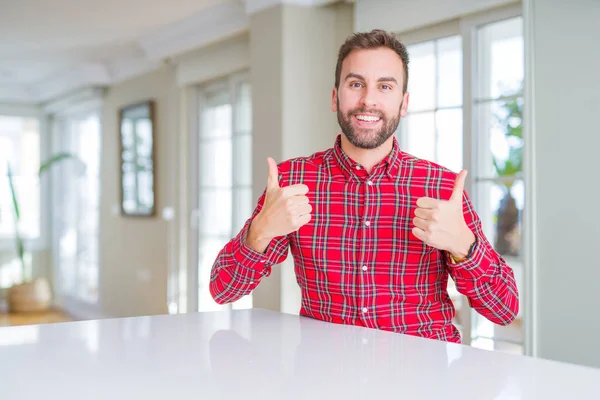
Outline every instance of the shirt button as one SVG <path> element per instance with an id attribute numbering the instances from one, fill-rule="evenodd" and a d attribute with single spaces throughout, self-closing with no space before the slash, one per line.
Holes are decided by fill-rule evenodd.
<path id="1" fill-rule="evenodd" d="M 369 186 L 373 186 L 373 182 L 370 180 L 368 180 L 367 183 Z"/>
<path id="2" fill-rule="evenodd" d="M 367 313 L 368 311 L 368 310 L 366 307 L 362 309 L 363 314 L 364 313 Z"/>
<path id="3" fill-rule="evenodd" d="M 366 220 L 368 221 L 365 221 L 365 225 L 368 226 L 370 226 L 370 221 Z"/>
<path id="4" fill-rule="evenodd" d="M 361 169 L 361 166 L 360 165 L 356 165 L 356 169 L 359 170 Z"/>
<path id="5" fill-rule="evenodd" d="M 254 285 L 254 281 L 253 281 L 248 282 L 252 285 L 253 283 Z"/>
<path id="6" fill-rule="evenodd" d="M 366 265 L 362 267 L 363 272 L 364 271 L 367 271 L 367 266 Z"/>

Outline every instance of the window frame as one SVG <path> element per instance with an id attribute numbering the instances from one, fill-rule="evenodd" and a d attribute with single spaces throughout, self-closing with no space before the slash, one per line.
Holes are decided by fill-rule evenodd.
<path id="1" fill-rule="evenodd" d="M 101 140 L 102 136 L 102 129 L 101 114 L 99 110 L 95 109 L 91 109 L 86 112 L 61 116 L 53 119 L 53 143 L 56 150 L 61 152 L 69 151 L 66 147 L 73 144 L 69 142 L 74 139 L 77 140 L 76 136 L 79 132 L 74 133 L 72 130 L 74 125 L 78 125 L 83 120 L 92 116 L 98 118 L 99 128 L 99 140 L 100 150 L 99 159 L 101 160 L 102 154 Z M 61 263 L 61 258 L 58 251 L 60 236 L 59 230 L 60 226 L 56 224 L 56 215 L 53 214 L 53 233 L 52 237 L 53 241 L 53 259 L 56 270 L 56 274 L 57 278 L 54 283 L 55 292 L 61 297 L 92 305 L 98 303 L 98 294 L 94 301 L 87 300 L 76 294 L 80 288 L 77 284 L 72 293 L 67 293 L 62 290 L 62 284 L 60 267 Z M 58 173 L 56 171 L 53 175 L 53 211 L 61 211 L 57 208 L 59 203 L 54 196 L 65 191 L 64 180 L 58 177 Z M 98 216 L 97 227 L 95 235 L 97 242 L 97 251 L 96 258 L 98 274 L 101 266 L 100 259 L 100 212 L 101 206 L 99 197 L 97 210 Z M 99 175 L 98 180 L 98 195 L 101 196 L 101 179 Z M 77 231 L 78 241 L 82 232 L 78 229 Z M 97 290 L 99 285 L 99 277 L 98 275 Z M 76 262 L 80 263 L 81 261 L 78 257 Z M 101 175 L 101 161 L 100 166 L 99 172 Z M 78 206 L 82 205 L 78 201 Z"/>
<path id="2" fill-rule="evenodd" d="M 95 113 L 99 118 L 100 150 L 99 181 L 100 179 L 99 198 L 98 242 L 101 240 L 102 232 L 101 214 L 102 202 L 102 184 L 103 164 L 102 160 L 103 144 L 103 105 L 104 89 L 92 89 L 80 91 L 66 98 L 46 104 L 43 110 L 48 128 L 47 129 L 50 144 L 47 148 L 51 149 L 53 154 L 64 150 L 60 137 L 62 133 L 58 126 L 58 119 L 79 118 Z M 59 237 L 56 227 L 52 226 L 52 242 L 50 246 L 52 265 L 52 275 L 56 304 L 70 314 L 81 319 L 98 319 L 106 317 L 101 312 L 103 299 L 102 292 L 102 253 L 100 244 L 98 244 L 98 270 L 97 296 L 96 301 L 92 303 L 70 294 L 65 294 L 60 290 L 61 276 L 59 254 L 57 250 Z M 55 172 L 48 175 L 51 179 L 51 194 L 48 202 L 48 208 L 54 212 L 58 202 L 57 194 L 61 187 Z"/>
<path id="3" fill-rule="evenodd" d="M 31 239 L 24 239 L 24 243 L 26 251 L 35 252 L 40 252 L 48 249 L 50 244 L 50 216 L 49 214 L 51 209 L 50 200 L 51 195 L 50 190 L 50 181 L 48 173 L 40 178 L 40 234 L 37 238 Z M 51 141 L 48 120 L 40 107 L 16 105 L 6 105 L 0 104 L 0 115 L 11 117 L 34 118 L 38 119 L 40 140 L 40 163 L 47 159 L 50 153 L 49 149 Z M 16 251 L 14 239 L 8 238 L 0 238 L 0 252 L 7 253 L 14 251 L 16 256 Z"/>
<path id="4" fill-rule="evenodd" d="M 471 171 L 475 166 L 476 154 L 478 145 L 473 133 L 477 123 L 475 95 L 474 91 L 478 84 L 477 45 L 477 29 L 482 26 L 517 17 L 523 17 L 523 8 L 520 3 L 515 3 L 460 17 L 438 24 L 405 32 L 397 32 L 398 38 L 407 46 L 440 39 L 451 36 L 458 35 L 462 38 L 462 54 L 463 96 L 462 101 L 463 123 L 463 168 Z M 531 312 L 532 308 L 527 301 L 532 298 L 529 294 L 524 296 L 520 294 L 521 307 L 527 313 L 523 315 L 523 350 L 525 355 L 532 355 L 534 347 L 532 329 L 531 325 L 534 317 Z M 470 345 L 472 336 L 472 326 L 474 319 L 474 310 L 469 309 L 467 321 L 463 321 L 463 332 L 468 333 L 463 339 L 464 344 Z M 465 190 L 470 193 L 474 193 L 477 174 L 470 172 L 465 183 Z M 528 175 L 524 170 L 523 177 L 525 188 L 525 207 L 532 205 L 527 198 L 530 194 Z M 531 231 L 524 222 L 522 234 L 524 244 L 531 243 Z M 530 250 L 523 245 L 521 259 L 524 265 L 531 260 Z M 530 281 L 531 273 L 524 273 L 523 287 L 528 293 L 532 288 Z M 405 144 L 404 138 L 400 140 L 401 145 Z M 526 77 L 527 66 L 524 72 L 524 80 Z M 525 26 L 522 34 L 526 35 Z M 525 48 L 525 57 L 528 52 Z M 474 204 L 478 201 L 474 198 Z"/>
<path id="5" fill-rule="evenodd" d="M 399 38 L 406 47 L 422 44 L 429 42 L 434 42 L 434 49 L 436 50 L 436 75 L 438 71 L 437 66 L 438 61 L 437 57 L 437 42 L 441 40 L 456 36 L 461 37 L 461 55 L 464 63 L 464 52 L 462 52 L 462 42 L 463 38 L 460 29 L 460 20 L 455 19 L 431 28 L 414 31 L 399 35 Z M 437 122 L 436 118 L 439 111 L 448 110 L 456 110 L 460 109 L 464 116 L 464 93 L 460 105 L 446 106 L 439 106 L 437 100 L 432 108 L 423 110 L 410 111 L 410 98 L 409 101 L 409 109 L 405 118 L 402 119 L 396 132 L 396 136 L 399 142 L 400 147 L 404 148 L 408 147 L 408 135 L 402 135 L 402 128 L 406 123 L 408 117 L 421 114 L 433 113 L 434 123 L 435 146 L 434 153 L 438 157 L 438 141 Z M 436 98 L 439 87 L 439 80 L 437 80 L 435 88 Z M 463 168 L 467 168 L 464 166 L 465 158 L 463 144 Z"/>
<path id="6" fill-rule="evenodd" d="M 203 140 L 200 135 L 202 110 L 204 105 L 202 99 L 203 93 L 215 92 L 221 90 L 227 90 L 231 96 L 230 101 L 233 106 L 232 115 L 232 151 L 235 155 L 235 138 L 239 136 L 235 120 L 236 116 L 235 108 L 237 104 L 236 89 L 239 84 L 244 83 L 251 84 L 250 71 L 243 70 L 193 87 L 189 93 L 190 136 L 189 145 L 189 170 L 190 184 L 189 201 L 188 248 L 188 269 L 186 275 L 186 293 L 179 296 L 179 304 L 180 312 L 184 312 L 182 305 L 186 306 L 184 311 L 197 312 L 199 308 L 199 254 L 198 256 L 200 239 L 199 224 L 201 217 L 199 208 L 200 204 L 200 144 Z M 236 160 L 232 155 L 232 184 L 230 189 L 233 191 L 243 185 L 237 184 L 234 177 L 236 169 Z M 223 305 L 223 311 L 232 310 L 232 304 Z M 233 209 L 232 224 L 235 224 L 235 211 Z M 251 129 L 249 137 L 253 138 L 253 133 Z M 232 209 L 234 204 L 232 198 Z"/>

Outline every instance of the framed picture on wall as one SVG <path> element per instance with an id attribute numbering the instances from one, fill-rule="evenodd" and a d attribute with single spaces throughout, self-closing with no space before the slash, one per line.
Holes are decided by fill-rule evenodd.
<path id="1" fill-rule="evenodd" d="M 120 154 L 120 205 L 122 216 L 149 217 L 156 215 L 155 194 L 156 183 L 155 172 L 155 104 L 153 99 L 139 103 L 125 106 L 119 110 Z"/>

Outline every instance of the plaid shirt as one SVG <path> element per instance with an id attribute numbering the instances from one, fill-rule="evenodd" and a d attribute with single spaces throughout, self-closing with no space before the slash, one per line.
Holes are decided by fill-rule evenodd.
<path id="1" fill-rule="evenodd" d="M 447 291 L 448 275 L 454 279 L 458 291 L 468 297 L 471 307 L 494 323 L 504 325 L 513 321 L 518 312 L 519 302 L 513 271 L 493 248 L 483 234 L 480 221 L 466 192 L 463 203 L 464 218 L 477 239 L 469 258 L 454 265 L 446 252 L 426 245 L 412 234 L 414 212 L 417 199 L 424 196 L 448 200 L 452 192 L 456 174 L 434 163 L 416 158 L 399 150 L 395 138 L 392 152 L 369 173 L 342 152 L 339 135 L 334 147 L 307 157 L 289 160 L 279 165 L 280 186 L 302 183 L 309 187 L 308 197 L 313 209 L 311 221 L 296 232 L 273 239 L 264 254 L 254 251 L 244 244 L 252 218 L 262 209 L 264 192 L 253 214 L 236 237 L 227 243 L 218 255 L 211 272 L 210 290 L 215 301 L 221 304 L 233 302 L 250 293 L 271 270 L 272 266 L 285 260 L 290 249 L 294 259 L 296 276 L 302 295 L 300 314 L 329 322 L 358 325 L 453 342 L 460 342 L 460 334 L 451 322 L 456 312 Z"/>

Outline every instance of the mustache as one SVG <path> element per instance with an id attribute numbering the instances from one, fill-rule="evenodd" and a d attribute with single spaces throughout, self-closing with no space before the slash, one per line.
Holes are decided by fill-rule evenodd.
<path id="1" fill-rule="evenodd" d="M 374 110 L 363 108 L 358 108 L 360 109 L 355 109 L 348 112 L 348 116 L 351 116 L 359 114 L 371 114 L 379 117 L 383 119 L 385 118 L 385 117 L 384 113 L 378 110 Z"/>

